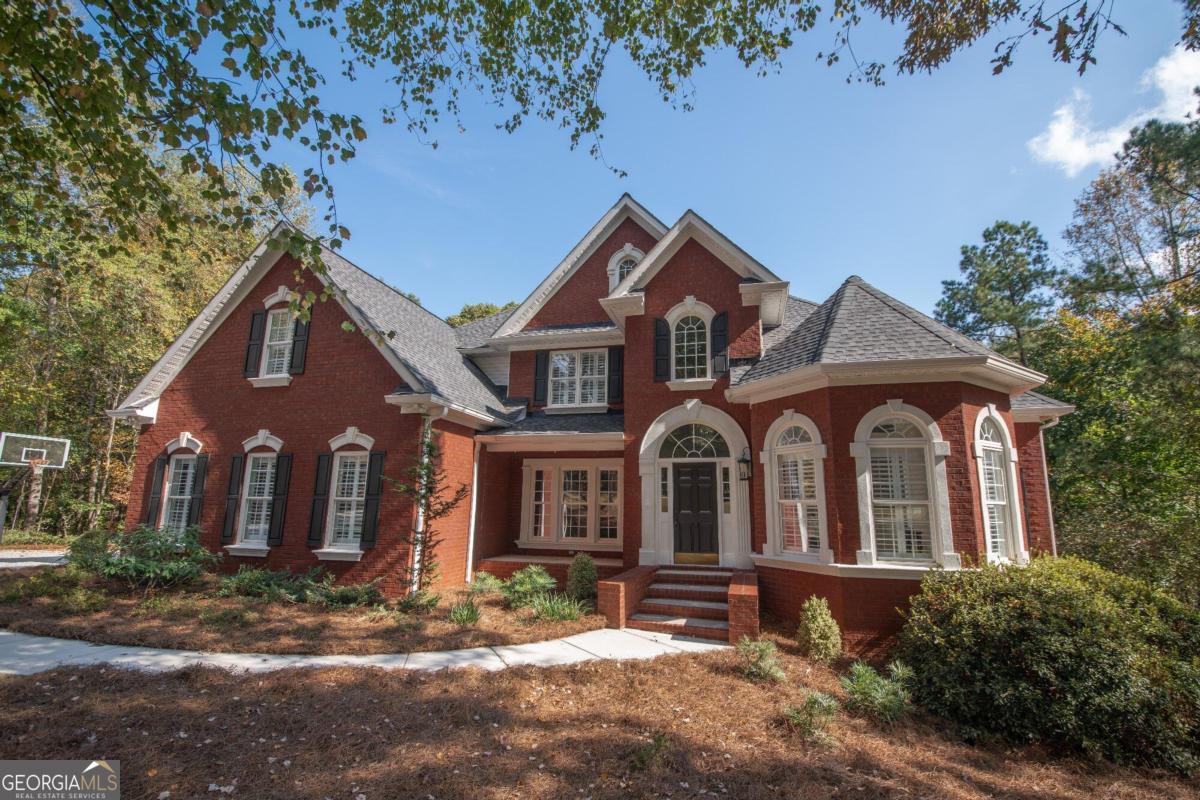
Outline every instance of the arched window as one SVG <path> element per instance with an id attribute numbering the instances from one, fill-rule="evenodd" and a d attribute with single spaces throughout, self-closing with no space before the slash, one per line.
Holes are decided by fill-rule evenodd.
<path id="1" fill-rule="evenodd" d="M 930 444 L 919 426 L 904 417 L 893 417 L 878 422 L 870 431 L 869 442 L 871 490 L 871 509 L 876 557 L 885 560 L 931 560 L 933 556 L 931 498 L 928 457 Z"/>
<path id="2" fill-rule="evenodd" d="M 708 328 L 704 320 L 698 316 L 690 315 L 681 318 L 675 323 L 673 335 L 674 377 L 677 380 L 708 378 Z"/>
<path id="3" fill-rule="evenodd" d="M 644 256 L 643 252 L 629 243 L 627 243 L 613 254 L 608 262 L 607 271 L 610 292 L 635 269 Z"/>
<path id="4" fill-rule="evenodd" d="M 661 447 L 659 457 L 666 459 L 690 459 L 729 458 L 729 448 L 723 437 L 715 430 L 709 426 L 697 423 L 691 423 L 679 427 L 665 438 Z"/>
<path id="5" fill-rule="evenodd" d="M 980 482 L 981 508 L 987 557 L 991 561 L 1023 561 L 1025 556 L 1021 540 L 1020 522 L 1015 502 L 1013 465 L 1015 458 L 1003 421 L 991 406 L 982 409 L 976 428 L 975 453 Z"/>
<path id="6" fill-rule="evenodd" d="M 822 463 L 825 453 L 815 426 L 807 417 L 788 411 L 768 431 L 762 460 L 768 471 L 768 545 L 774 554 L 783 556 L 826 557 Z"/>
<path id="7" fill-rule="evenodd" d="M 639 260 L 632 256 L 624 258 L 618 263 L 617 272 L 617 279 L 618 283 L 630 274 L 637 265 Z"/>

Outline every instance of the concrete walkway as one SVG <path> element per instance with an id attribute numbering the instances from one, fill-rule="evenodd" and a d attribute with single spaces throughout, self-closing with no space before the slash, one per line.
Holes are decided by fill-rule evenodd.
<path id="1" fill-rule="evenodd" d="M 661 655 L 719 650 L 729 646 L 721 643 L 638 630 L 600 629 L 554 640 L 528 644 L 481 647 L 460 650 L 368 655 L 291 655 L 216 653 L 101 644 L 22 634 L 0 629 L 0 674 L 30 675 L 60 667 L 105 665 L 154 672 L 165 672 L 197 665 L 217 667 L 234 672 L 264 672 L 292 668 L 347 666 L 431 671 L 472 666 L 491 671 L 520 665 L 549 666 L 601 659 L 614 660 L 654 658 Z"/>
<path id="2" fill-rule="evenodd" d="M 0 569 L 14 569 L 39 566 L 54 566 L 66 563 L 66 550 L 60 550 L 4 549 L 0 549 Z"/>

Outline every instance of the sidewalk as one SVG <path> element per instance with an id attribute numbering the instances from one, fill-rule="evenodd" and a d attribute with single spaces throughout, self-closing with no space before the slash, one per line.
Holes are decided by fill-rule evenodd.
<path id="1" fill-rule="evenodd" d="M 165 672 L 193 666 L 213 666 L 235 672 L 266 672 L 280 669 L 347 666 L 431 671 L 472 666 L 491 671 L 520 665 L 549 666 L 592 660 L 644 659 L 687 652 L 700 652 L 723 649 L 729 645 L 702 640 L 637 630 L 600 629 L 559 639 L 528 644 L 481 647 L 460 650 L 366 655 L 285 655 L 200 652 L 102 644 L 22 634 L 0 629 L 0 674 L 30 675 L 64 666 L 109 665 L 152 672 Z"/>
<path id="2" fill-rule="evenodd" d="M 14 548 L 12 549 L 0 549 L 0 569 L 14 569 L 38 566 L 54 566 L 66 563 L 66 550 L 39 550 Z"/>

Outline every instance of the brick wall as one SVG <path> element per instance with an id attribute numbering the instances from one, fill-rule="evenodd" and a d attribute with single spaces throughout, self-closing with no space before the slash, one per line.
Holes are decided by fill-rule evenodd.
<path id="1" fill-rule="evenodd" d="M 385 476 L 400 480 L 417 455 L 420 416 L 402 415 L 382 398 L 396 389 L 399 377 L 363 335 L 340 330 L 347 317 L 334 300 L 320 304 L 313 311 L 305 370 L 287 387 L 254 389 L 242 373 L 252 311 L 263 309 L 263 299 L 282 285 L 293 286 L 296 263 L 286 257 L 277 263 L 196 353 L 161 396 L 156 424 L 142 427 L 133 470 L 128 525 L 142 523 L 154 460 L 165 451 L 165 445 L 186 430 L 199 440 L 210 459 L 200 520 L 204 545 L 218 551 L 232 455 L 244 453 L 242 442 L 264 427 L 283 440 L 283 452 L 294 455 L 282 543 L 263 558 L 225 558 L 226 569 L 234 569 L 240 563 L 279 568 L 305 569 L 319 564 L 353 582 L 382 577 L 382 586 L 391 593 L 400 592 L 410 553 L 402 541 L 410 533 L 413 516 L 411 504 L 394 491 L 383 491 L 376 545 L 358 562 L 318 562 L 306 544 L 317 454 L 329 451 L 329 439 L 354 426 L 375 439 L 374 449 L 386 451 Z M 314 277 L 305 274 L 305 288 L 321 290 Z"/>
<path id="2" fill-rule="evenodd" d="M 648 252 L 656 243 L 655 237 L 630 218 L 626 218 L 614 231 L 539 310 L 525 328 L 538 328 L 556 325 L 610 320 L 598 300 L 609 295 L 607 267 L 612 255 L 629 243 L 643 252 Z"/>
<path id="3" fill-rule="evenodd" d="M 438 419 L 433 426 L 435 441 L 439 451 L 439 465 L 445 476 L 445 497 L 449 498 L 462 487 L 466 487 L 467 493 L 449 515 L 435 522 L 434 533 L 441 542 L 437 545 L 438 577 L 434 588 L 461 585 L 466 579 L 467 554 L 471 501 L 470 493 L 475 443 L 472 429 Z"/>
<path id="4" fill-rule="evenodd" d="M 1040 423 L 1017 423 L 1015 427 L 1015 442 L 1018 452 L 1019 474 L 1023 499 L 1022 511 L 1025 531 L 1031 554 L 1051 554 L 1055 553 L 1051 501 L 1047 489 L 1047 468 L 1044 454 Z"/>

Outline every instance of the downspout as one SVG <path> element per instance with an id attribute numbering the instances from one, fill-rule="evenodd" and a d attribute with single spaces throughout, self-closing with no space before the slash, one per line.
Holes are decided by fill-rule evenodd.
<path id="1" fill-rule="evenodd" d="M 473 576 L 473 557 L 476 522 L 478 488 L 478 479 L 480 459 L 484 444 L 476 439 L 474 443 L 473 461 L 471 483 L 471 494 L 468 525 L 468 535 L 465 574 L 465 582 L 470 583 Z"/>
<path id="2" fill-rule="evenodd" d="M 425 493 L 427 488 L 426 479 L 429 464 L 428 455 L 428 447 L 432 433 L 432 418 L 426 413 L 422 418 L 422 427 L 419 446 L 421 482 L 417 494 L 417 513 L 414 529 L 412 558 L 410 571 L 411 575 L 410 591 L 415 593 L 420 588 L 420 561 L 423 548 L 422 539 L 425 529 Z"/>
<path id="3" fill-rule="evenodd" d="M 1044 431 L 1057 425 L 1061 418 L 1056 417 L 1039 427 L 1039 442 L 1041 449 L 1044 482 L 1051 537 L 1051 555 L 1057 558 L 1057 550 L 1056 533 L 1052 501 L 1050 490 Z"/>

